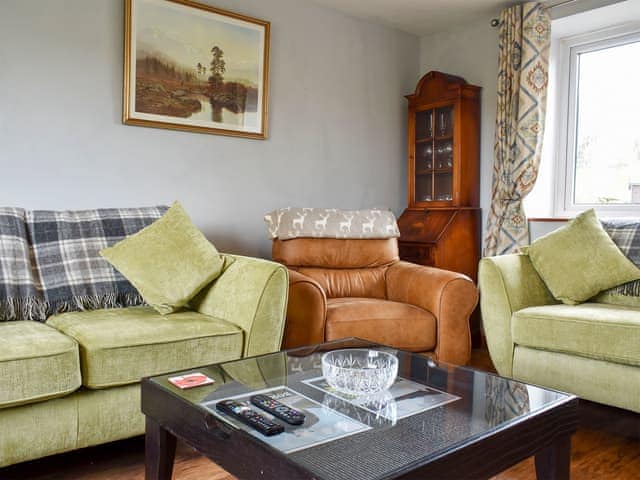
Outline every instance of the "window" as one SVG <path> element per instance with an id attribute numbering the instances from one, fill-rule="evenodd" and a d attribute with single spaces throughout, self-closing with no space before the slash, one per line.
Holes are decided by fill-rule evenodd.
<path id="1" fill-rule="evenodd" d="M 568 216 L 593 206 L 606 215 L 629 215 L 640 208 L 640 88 L 640 29 L 635 31 L 626 30 L 606 31 L 565 39 L 560 46 L 560 71 L 564 84 L 560 85 L 559 98 L 564 104 L 559 105 L 560 121 L 560 134 L 558 138 L 558 161 L 555 214 L 561 216 Z"/>

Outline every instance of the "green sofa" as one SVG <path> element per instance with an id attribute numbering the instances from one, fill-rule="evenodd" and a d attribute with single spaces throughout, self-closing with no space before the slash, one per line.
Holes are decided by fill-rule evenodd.
<path id="1" fill-rule="evenodd" d="M 482 319 L 491 358 L 499 374 L 527 382 L 573 393 L 585 399 L 634 411 L 640 412 L 640 307 L 590 302 L 577 305 L 566 305 L 555 300 L 534 268 L 528 256 L 519 254 L 485 258 L 481 260 L 479 270 L 479 284 Z M 597 298 L 602 302 L 607 297 L 601 296 Z"/>
<path id="2" fill-rule="evenodd" d="M 288 279 L 287 270 L 279 264 L 264 260 L 235 256 L 233 261 L 220 277 L 202 291 L 190 304 L 190 309 L 162 316 L 150 307 L 144 306 L 64 313 L 52 316 L 45 323 L 18 320 L 0 323 L 0 467 L 53 454 L 139 435 L 144 432 L 144 418 L 140 411 L 140 381 L 143 377 L 276 351 L 280 348 L 287 300 Z"/>

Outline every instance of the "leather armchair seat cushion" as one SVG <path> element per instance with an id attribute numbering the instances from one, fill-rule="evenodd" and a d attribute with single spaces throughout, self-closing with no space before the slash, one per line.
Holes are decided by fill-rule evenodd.
<path id="1" fill-rule="evenodd" d="M 430 312 L 409 304 L 378 299 L 350 297 L 327 299 L 326 341 L 352 336 L 356 336 L 380 343 L 411 351 L 425 351 L 432 350 L 436 344 L 436 319 Z"/>
<path id="2" fill-rule="evenodd" d="M 143 377 L 241 358 L 243 345 L 243 333 L 241 329 L 229 322 L 192 311 L 180 311 L 163 316 L 150 307 L 136 307 L 64 313 L 51 317 L 46 323 L 78 341 L 80 348 L 80 363 L 83 385 L 94 389 L 137 383 Z"/>

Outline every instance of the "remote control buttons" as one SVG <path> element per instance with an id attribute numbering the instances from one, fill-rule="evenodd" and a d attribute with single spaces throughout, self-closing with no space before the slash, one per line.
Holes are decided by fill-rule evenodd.
<path id="1" fill-rule="evenodd" d="M 270 413 L 276 417 L 292 425 L 300 425 L 304 423 L 305 415 L 301 412 L 265 395 L 256 395 L 249 398 L 252 404 Z"/>
<path id="2" fill-rule="evenodd" d="M 262 415 L 256 412 L 249 406 L 233 400 L 227 400 L 216 403 L 216 409 L 233 416 L 247 425 L 257 430 L 261 433 L 267 436 L 275 435 L 283 432 L 285 428 L 281 425 L 271 421 Z"/>

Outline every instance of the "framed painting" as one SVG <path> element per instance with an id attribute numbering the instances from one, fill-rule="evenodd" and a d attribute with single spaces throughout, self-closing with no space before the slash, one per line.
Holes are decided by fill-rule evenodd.
<path id="1" fill-rule="evenodd" d="M 188 0 L 125 0 L 125 30 L 123 120 L 125 124 L 263 139 L 267 134 L 268 72 L 270 23 Z"/>

